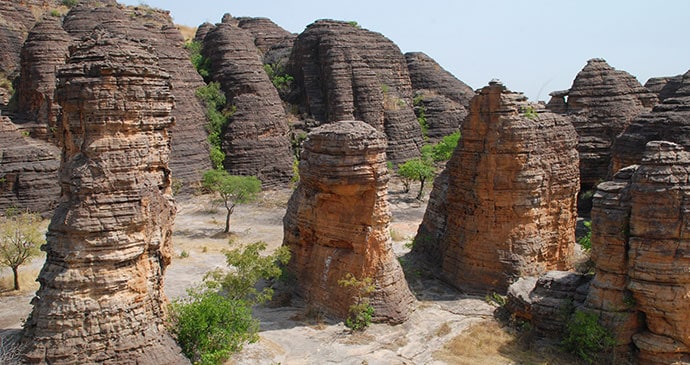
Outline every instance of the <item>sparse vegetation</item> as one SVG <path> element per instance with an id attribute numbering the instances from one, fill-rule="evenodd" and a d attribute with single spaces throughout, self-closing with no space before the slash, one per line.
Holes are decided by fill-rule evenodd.
<path id="1" fill-rule="evenodd" d="M 338 281 L 339 286 L 350 289 L 353 293 L 353 297 L 354 303 L 349 308 L 349 315 L 344 324 L 353 331 L 360 331 L 366 329 L 371 323 L 375 309 L 371 306 L 369 297 L 375 289 L 372 279 L 368 277 L 362 279 L 358 279 L 353 275 L 348 273 L 344 278 Z"/>
<path id="2" fill-rule="evenodd" d="M 288 74 L 283 65 L 279 63 L 275 64 L 264 64 L 264 69 L 269 78 L 278 91 L 282 94 L 289 90 L 294 79 L 292 75 Z"/>
<path id="3" fill-rule="evenodd" d="M 588 252 L 590 251 L 592 247 L 591 238 L 592 233 L 591 228 L 591 221 L 584 221 L 583 224 L 585 228 L 586 232 L 584 236 L 579 239 L 578 240 L 578 244 L 582 247 L 584 251 Z"/>
<path id="4" fill-rule="evenodd" d="M 18 274 L 18 268 L 40 254 L 40 246 L 45 242 L 44 231 L 40 228 L 41 220 L 38 215 L 27 212 L 18 213 L 13 209 L 6 211 L 5 217 L 0 217 L 0 265 L 8 267 L 12 270 L 14 279 L 13 286 L 14 290 L 20 290 Z"/>
<path id="5" fill-rule="evenodd" d="M 357 23 L 359 22 L 353 21 L 348 21 L 347 23 L 352 26 L 359 29 L 360 28 L 362 27 Z"/>
<path id="6" fill-rule="evenodd" d="M 521 113 L 522 111 L 523 116 L 524 116 L 529 119 L 534 119 L 538 117 L 538 115 L 536 111 L 532 105 L 528 105 L 528 106 L 522 108 Z"/>
<path id="7" fill-rule="evenodd" d="M 189 252 L 185 250 L 184 250 L 180 253 L 179 257 L 181 258 L 185 258 L 189 257 Z"/>
<path id="8" fill-rule="evenodd" d="M 61 17 L 62 15 L 62 14 L 59 10 L 55 9 L 53 9 L 50 11 L 50 15 L 53 17 Z"/>
<path id="9" fill-rule="evenodd" d="M 420 126 L 424 140 L 428 139 L 428 132 L 429 126 L 426 117 L 426 108 L 423 102 L 424 98 L 422 94 L 419 94 L 413 98 L 413 103 L 418 122 Z"/>
<path id="10" fill-rule="evenodd" d="M 247 246 L 244 250 L 233 250 L 225 252 L 228 266 L 235 270 L 228 272 L 217 270 L 208 274 L 201 288 L 189 291 L 189 297 L 172 303 L 170 312 L 169 327 L 171 332 L 177 340 L 186 356 L 195 364 L 221 364 L 233 353 L 242 349 L 244 343 L 257 341 L 259 324 L 252 316 L 252 305 L 270 300 L 273 292 L 269 287 L 258 291 L 255 287 L 259 280 L 264 279 L 268 280 L 278 278 L 281 274 L 280 265 L 289 261 L 289 250 L 285 248 L 278 249 L 274 254 L 266 256 L 260 255 L 267 245 L 262 242 L 257 242 Z"/>
<path id="11" fill-rule="evenodd" d="M 209 83 L 211 74 L 211 65 L 210 60 L 202 55 L 203 44 L 200 42 L 191 40 L 185 43 L 185 47 L 188 51 L 190 55 L 190 60 L 197 72 L 201 75 L 205 82 Z"/>
<path id="12" fill-rule="evenodd" d="M 462 132 L 458 131 L 444 137 L 437 143 L 433 145 L 426 145 L 422 147 L 422 154 L 424 158 L 433 160 L 435 162 L 444 162 L 450 160 L 450 159 L 460 140 Z"/>
<path id="13" fill-rule="evenodd" d="M 416 198 L 422 199 L 424 186 L 426 181 L 434 177 L 434 166 L 428 159 L 420 158 L 414 158 L 416 159 L 409 160 L 402 164 L 398 168 L 398 174 L 401 178 L 406 192 L 408 192 L 412 181 L 420 181 L 420 188 Z"/>
<path id="14" fill-rule="evenodd" d="M 225 159 L 225 155 L 221 147 L 222 135 L 236 109 L 234 106 L 226 107 L 226 98 L 224 94 L 220 89 L 220 84 L 217 82 L 211 82 L 210 84 L 200 87 L 196 90 L 196 96 L 200 98 L 206 106 L 206 113 L 208 121 L 207 129 L 209 133 L 208 140 L 211 146 L 210 157 L 213 165 L 215 169 L 223 169 L 223 163 Z"/>
<path id="15" fill-rule="evenodd" d="M 503 307 L 506 303 L 506 297 L 495 292 L 490 292 L 492 293 L 487 294 L 485 298 L 485 301 L 490 304 L 493 304 L 499 307 Z"/>
<path id="16" fill-rule="evenodd" d="M 62 3 L 62 5 L 67 6 L 65 7 L 71 8 L 75 6 L 79 3 L 79 0 L 63 0 Z"/>
<path id="17" fill-rule="evenodd" d="M 261 181 L 257 178 L 253 176 L 246 176 L 230 175 L 227 171 L 216 169 L 205 172 L 202 178 L 202 186 L 209 191 L 219 194 L 220 200 L 224 205 L 227 211 L 224 232 L 229 233 L 230 218 L 237 204 L 245 204 L 256 200 L 261 190 Z"/>
<path id="18" fill-rule="evenodd" d="M 606 328 L 599 324 L 598 319 L 595 313 L 576 310 L 572 315 L 566 325 L 566 332 L 562 344 L 565 350 L 578 356 L 589 364 L 601 362 L 607 353 L 611 352 L 616 341 Z"/>

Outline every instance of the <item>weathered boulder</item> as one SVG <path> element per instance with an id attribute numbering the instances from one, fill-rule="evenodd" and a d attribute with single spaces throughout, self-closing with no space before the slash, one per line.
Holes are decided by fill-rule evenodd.
<path id="1" fill-rule="evenodd" d="M 591 189 L 599 182 L 608 178 L 611 155 L 611 148 L 616 136 L 620 134 L 635 116 L 650 109 L 658 100 L 655 94 L 644 88 L 635 77 L 624 71 L 615 70 L 602 59 L 591 59 L 576 77 L 568 93 L 560 92 L 553 95 L 548 107 L 556 106 L 553 112 L 563 112 L 563 103 L 567 104 L 565 114 L 573 116 L 572 122 L 579 136 L 578 150 L 580 158 L 580 178 L 583 191 Z"/>
<path id="2" fill-rule="evenodd" d="M 385 153 L 386 145 L 385 136 L 364 122 L 348 122 L 331 123 L 314 129 L 305 142 L 300 165 L 300 181 L 288 204 L 288 208 L 284 220 L 284 244 L 291 249 L 292 257 L 287 269 L 297 277 L 297 292 L 311 304 L 341 318 L 347 316 L 349 307 L 353 302 L 353 293 L 339 286 L 337 282 L 350 273 L 358 279 L 371 278 L 376 288 L 371 297 L 371 303 L 375 310 L 373 320 L 394 323 L 399 323 L 407 319 L 414 299 L 407 285 L 401 268 L 393 252 L 389 229 L 391 213 L 386 199 L 388 176 Z"/>
<path id="3" fill-rule="evenodd" d="M 57 138 L 55 134 L 57 118 L 59 107 L 54 98 L 56 79 L 55 75 L 57 67 L 64 65 L 68 56 L 68 48 L 72 39 L 63 29 L 61 19 L 53 16 L 43 19 L 30 31 L 21 51 L 21 70 L 17 90 L 17 105 L 24 118 L 31 120 L 41 127 L 34 131 L 32 135 L 41 137 L 47 141 L 56 142 Z"/>
<path id="4" fill-rule="evenodd" d="M 221 23 L 207 33 L 204 43 L 204 54 L 211 60 L 212 78 L 219 83 L 227 98 L 227 103 L 234 111 L 222 138 L 222 148 L 226 155 L 224 166 L 232 175 L 255 175 L 267 186 L 285 186 L 291 181 L 293 160 L 288 133 L 289 129 L 286 115 L 276 89 L 264 71 L 260 55 L 251 36 L 248 32 L 229 23 Z"/>
<path id="5" fill-rule="evenodd" d="M 56 207 L 60 192 L 60 188 L 56 182 L 60 163 L 60 150 L 54 145 L 27 137 L 5 116 L 0 116 L 0 211 L 13 207 L 43 213 L 47 213 Z"/>
<path id="6" fill-rule="evenodd" d="M 320 20 L 308 26 L 295 40 L 287 70 L 294 78 L 295 89 L 290 102 L 299 105 L 301 112 L 321 124 L 353 119 L 362 120 L 387 136 L 388 142 L 387 157 L 395 163 L 400 163 L 418 156 L 423 140 L 420 127 L 413 110 L 412 87 L 406 62 L 399 48 L 381 34 L 362 29 L 350 23 L 330 20 Z"/>
<path id="7" fill-rule="evenodd" d="M 169 75 L 160 68 L 151 48 L 135 41 L 99 32 L 70 49 L 70 60 L 58 72 L 57 99 L 63 109 L 59 124 L 62 149 L 62 162 L 60 171 L 61 201 L 50 224 L 44 249 L 47 255 L 46 262 L 39 276 L 40 288 L 32 301 L 34 308 L 24 327 L 23 339 L 27 347 L 24 360 L 28 363 L 150 363 L 165 364 L 188 363 L 173 340 L 166 332 L 164 322 L 166 302 L 163 290 L 163 274 L 172 257 L 171 237 L 175 208 L 172 198 L 169 167 L 171 115 L 174 103 Z"/>
<path id="8" fill-rule="evenodd" d="M 630 281 L 627 288 L 632 292 L 636 308 L 644 314 L 646 330 L 634 336 L 633 341 L 640 350 L 639 358 L 642 363 L 667 364 L 675 361 L 690 363 L 690 269 L 690 184 L 690 154 L 677 144 L 663 141 L 653 141 L 648 143 L 640 165 L 633 177 L 630 189 L 631 201 L 628 265 Z"/>
<path id="9" fill-rule="evenodd" d="M 660 103 L 661 102 L 670 97 L 673 96 L 680 86 L 682 85 L 683 75 L 676 75 L 678 76 L 660 77 L 655 77 L 648 79 L 644 86 L 646 88 L 650 91 L 657 94 Z"/>
<path id="10" fill-rule="evenodd" d="M 77 39 L 87 36 L 97 27 L 103 28 L 113 33 L 125 35 L 130 38 L 143 40 L 152 45 L 159 60 L 160 67 L 171 75 L 172 92 L 176 102 L 173 112 L 175 124 L 170 131 L 172 138 L 172 152 L 170 165 L 174 178 L 182 183 L 186 190 L 191 191 L 191 187 L 200 181 L 203 172 L 211 168 L 209 153 L 209 145 L 207 139 L 205 109 L 195 95 L 196 89 L 205 84 L 194 68 L 184 47 L 184 39 L 173 23 L 168 12 L 145 7 L 123 7 L 116 4 L 109 4 L 105 6 L 92 7 L 80 6 L 72 9 L 64 19 L 64 29 L 73 37 Z"/>
<path id="11" fill-rule="evenodd" d="M 674 92 L 666 97 L 662 103 L 656 105 L 651 112 L 642 114 L 633 119 L 629 125 L 615 141 L 612 148 L 611 171 L 614 172 L 628 165 L 637 164 L 641 161 L 647 143 L 656 140 L 663 140 L 676 143 L 690 150 L 690 71 L 681 76 L 674 88 Z"/>
<path id="12" fill-rule="evenodd" d="M 639 315 L 633 303 L 632 294 L 627 288 L 629 282 L 628 273 L 628 238 L 630 234 L 630 222 L 631 202 L 630 189 L 631 179 L 638 166 L 631 166 L 616 173 L 613 180 L 599 184 L 593 198 L 591 234 L 591 258 L 595 266 L 595 276 L 592 281 L 585 305 L 589 310 L 597 313 L 600 323 L 610 329 L 616 329 L 612 333 L 615 338 L 619 351 L 624 352 L 632 342 L 632 335 L 639 331 L 641 324 L 638 319 Z"/>
<path id="13" fill-rule="evenodd" d="M 532 327 L 537 335 L 553 339 L 558 339 L 563 335 L 566 324 L 572 312 L 584 302 L 591 276 L 567 271 L 551 271 L 537 278 L 534 288 L 529 294 L 532 312 Z"/>
<path id="14" fill-rule="evenodd" d="M 413 250 L 425 256 L 433 265 L 441 268 L 443 278 L 455 286 L 474 292 L 498 291 L 505 292 L 509 284 L 523 276 L 532 276 L 551 270 L 567 270 L 573 250 L 576 216 L 576 197 L 579 186 L 577 166 L 577 136 L 571 124 L 564 118 L 552 113 L 533 109 L 523 94 L 511 92 L 499 83 L 492 83 L 479 91 L 472 101 L 470 112 L 462 127 L 462 138 L 444 173 L 449 175 L 435 182 L 430 204 L 418 232 Z"/>

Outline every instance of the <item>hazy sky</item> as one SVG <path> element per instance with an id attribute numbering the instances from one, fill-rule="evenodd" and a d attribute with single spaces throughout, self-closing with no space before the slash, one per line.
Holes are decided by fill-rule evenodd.
<path id="1" fill-rule="evenodd" d="M 402 52 L 421 51 L 432 57 L 443 67 L 474 88 L 480 88 L 493 79 L 499 79 L 511 90 L 524 92 L 532 100 L 548 100 L 548 92 L 570 88 L 574 78 L 590 58 L 604 58 L 612 67 L 632 73 L 643 85 L 649 77 L 677 75 L 690 70 L 690 25 L 686 22 L 690 10 L 690 0 L 544 0 L 522 1 L 516 0 L 468 1 L 446 0 L 355 0 L 339 1 L 317 0 L 243 0 L 239 1 L 217 0 L 181 1 L 145 0 L 120 0 L 127 5 L 143 4 L 170 10 L 175 23 L 196 26 L 204 22 L 218 23 L 225 12 L 236 16 L 267 17 L 288 31 L 299 33 L 315 20 L 326 18 L 358 22 L 363 28 L 381 33 L 398 45 Z"/>

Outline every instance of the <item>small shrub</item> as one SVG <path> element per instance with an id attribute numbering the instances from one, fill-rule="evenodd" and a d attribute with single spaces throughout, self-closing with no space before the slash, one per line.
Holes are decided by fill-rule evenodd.
<path id="1" fill-rule="evenodd" d="M 357 23 L 359 22 L 353 21 L 348 21 L 347 23 L 352 26 L 359 29 L 360 28 L 362 27 Z"/>
<path id="2" fill-rule="evenodd" d="M 177 340 L 184 354 L 195 364 L 221 364 L 234 352 L 241 350 L 245 342 L 254 342 L 258 340 L 258 322 L 252 318 L 251 305 L 241 300 L 229 299 L 216 292 L 210 290 L 206 290 L 199 293 L 190 293 L 190 299 L 183 301 L 176 301 L 171 305 L 170 326 L 171 333 Z"/>
<path id="3" fill-rule="evenodd" d="M 75 6 L 79 3 L 79 0 L 63 0 L 62 3 L 62 5 L 67 6 L 65 7 L 71 8 Z"/>
<path id="4" fill-rule="evenodd" d="M 426 107 L 423 102 L 424 99 L 422 94 L 418 94 L 413 100 L 414 110 L 417 117 L 418 125 L 419 123 L 422 133 L 425 140 L 428 139 L 428 132 L 429 126 L 426 117 Z"/>
<path id="5" fill-rule="evenodd" d="M 62 15 L 60 11 L 56 9 L 54 9 L 50 11 L 50 15 L 53 17 L 61 17 Z"/>
<path id="6" fill-rule="evenodd" d="M 597 360 L 602 360 L 601 357 L 606 352 L 611 351 L 615 344 L 615 340 L 608 330 L 599 323 L 596 314 L 579 310 L 576 310 L 569 320 L 566 325 L 566 333 L 562 343 L 565 350 L 576 355 L 589 364 L 593 363 Z"/>
<path id="7" fill-rule="evenodd" d="M 369 297 L 375 288 L 370 277 L 363 278 L 362 280 L 358 280 L 354 275 L 348 273 L 344 278 L 338 281 L 339 286 L 346 288 L 350 288 L 354 293 L 354 303 L 349 308 L 349 315 L 344 324 L 353 331 L 360 331 L 365 329 L 371 324 L 374 312 L 374 308 L 371 306 Z"/>
<path id="8" fill-rule="evenodd" d="M 188 258 L 190 253 L 185 250 L 184 250 L 180 253 L 179 257 L 182 258 Z"/>
<path id="9" fill-rule="evenodd" d="M 295 78 L 292 75 L 288 74 L 286 70 L 282 64 L 277 63 L 275 64 L 264 64 L 264 69 L 269 78 L 278 91 L 282 93 L 288 92 Z"/>
<path id="10" fill-rule="evenodd" d="M 506 297 L 499 294 L 495 292 L 490 292 L 492 293 L 487 294 L 485 298 L 485 301 L 490 304 L 494 304 L 499 307 L 503 307 L 506 303 Z"/>
<path id="11" fill-rule="evenodd" d="M 584 221 L 583 223 L 586 230 L 586 234 L 578 240 L 578 244 L 580 244 L 584 251 L 588 252 L 590 251 L 592 247 L 591 238 L 592 233 L 591 230 L 591 221 Z"/>
<path id="12" fill-rule="evenodd" d="M 208 252 L 208 248 L 207 246 L 203 246 L 202 249 L 202 253 L 206 253 Z"/>
<path id="13" fill-rule="evenodd" d="M 529 105 L 523 108 L 522 109 L 522 115 L 529 119 L 534 119 L 538 117 L 538 115 L 533 106 Z"/>
<path id="14" fill-rule="evenodd" d="M 197 72 L 201 75 L 205 82 L 209 82 L 211 74 L 210 60 L 202 55 L 203 44 L 198 41 L 190 41 L 185 43 L 185 47 L 188 51 L 190 55 L 190 60 Z"/>

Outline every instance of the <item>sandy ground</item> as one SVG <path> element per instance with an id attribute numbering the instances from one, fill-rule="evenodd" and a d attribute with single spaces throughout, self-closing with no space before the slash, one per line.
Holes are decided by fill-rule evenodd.
<path id="1" fill-rule="evenodd" d="M 466 296 L 434 279 L 422 268 L 407 269 L 408 282 L 417 299 L 415 311 L 406 323 L 396 326 L 374 324 L 362 333 L 350 334 L 342 323 L 308 313 L 305 304 L 294 298 L 289 306 L 277 307 L 262 306 L 255 308 L 255 316 L 261 321 L 260 342 L 246 345 L 242 351 L 231 358 L 228 364 L 429 364 L 462 363 L 443 356 L 444 346 L 474 324 L 493 321 L 493 313 L 496 308 L 482 298 Z M 166 273 L 165 292 L 171 300 L 185 295 L 187 289 L 199 284 L 207 271 L 220 267 L 226 267 L 222 250 L 258 241 L 266 241 L 269 251 L 281 245 L 283 235 L 282 220 L 291 191 L 265 192 L 260 202 L 237 207 L 231 219 L 231 236 L 223 235 L 225 209 L 210 202 L 206 196 L 179 199 L 173 238 L 175 257 Z M 391 231 L 394 238 L 394 250 L 404 263 L 409 249 L 405 244 L 413 239 L 426 207 L 426 201 L 413 200 L 414 192 L 403 194 L 394 183 L 389 195 L 392 214 Z M 16 333 L 31 310 L 30 301 L 38 285 L 34 283 L 19 295 L 6 291 L 0 295 L 0 336 Z M 43 261 L 38 259 L 21 271 L 27 276 L 35 278 Z M 521 363 L 507 355 L 499 357 L 497 364 Z M 10 272 L 5 270 L 0 273 L 6 279 Z"/>

